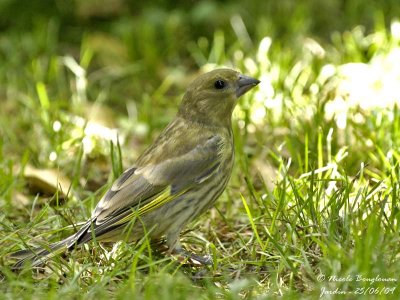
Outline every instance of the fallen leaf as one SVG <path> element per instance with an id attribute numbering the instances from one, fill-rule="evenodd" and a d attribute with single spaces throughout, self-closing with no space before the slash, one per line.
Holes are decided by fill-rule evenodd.
<path id="1" fill-rule="evenodd" d="M 69 192 L 71 185 L 71 181 L 57 169 L 38 169 L 28 164 L 24 169 L 24 176 L 31 190 L 32 190 L 36 193 L 41 193 L 47 195 L 54 195 L 58 191 L 60 197 L 65 199 Z"/>

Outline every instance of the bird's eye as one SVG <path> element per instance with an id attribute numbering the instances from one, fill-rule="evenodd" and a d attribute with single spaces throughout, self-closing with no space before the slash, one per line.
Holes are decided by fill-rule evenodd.
<path id="1" fill-rule="evenodd" d="M 216 89 L 222 89 L 224 88 L 226 84 L 225 83 L 223 80 L 218 80 L 216 81 L 215 81 L 214 85 Z"/>

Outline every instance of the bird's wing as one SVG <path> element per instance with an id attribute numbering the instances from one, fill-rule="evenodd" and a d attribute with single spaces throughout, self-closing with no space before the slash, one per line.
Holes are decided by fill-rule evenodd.
<path id="1" fill-rule="evenodd" d="M 132 219 L 133 214 L 139 216 L 151 211 L 160 206 L 174 199 L 187 191 L 187 190 L 210 177 L 218 169 L 221 160 L 220 153 L 223 142 L 222 138 L 218 135 L 214 135 L 195 145 L 187 152 L 178 156 L 168 158 L 155 164 L 149 164 L 139 167 L 133 167 L 125 171 L 113 185 L 100 201 L 92 215 L 92 220 L 95 220 L 96 228 L 111 225 L 122 225 Z"/>

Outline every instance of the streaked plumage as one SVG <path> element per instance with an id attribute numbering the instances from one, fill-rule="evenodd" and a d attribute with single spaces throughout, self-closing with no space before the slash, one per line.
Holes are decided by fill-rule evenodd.
<path id="1" fill-rule="evenodd" d="M 234 149 L 231 122 L 232 112 L 237 102 L 237 98 L 259 83 L 259 81 L 229 69 L 218 69 L 200 76 L 190 84 L 184 96 L 176 117 L 164 130 L 151 146 L 150 145 L 137 160 L 134 166 L 125 171 L 102 198 L 94 210 L 91 217 L 77 233 L 59 242 L 53 244 L 46 250 L 40 248 L 23 250 L 12 254 L 12 257 L 21 259 L 16 263 L 15 268 L 21 268 L 26 261 L 30 261 L 34 267 L 61 252 L 73 248 L 77 245 L 90 241 L 95 236 L 97 241 L 113 242 L 123 239 L 128 235 L 128 240 L 137 241 L 147 232 L 152 239 L 166 236 L 167 244 L 171 252 L 180 250 L 179 235 L 185 225 L 212 206 L 226 187 L 232 170 L 234 159 Z"/>

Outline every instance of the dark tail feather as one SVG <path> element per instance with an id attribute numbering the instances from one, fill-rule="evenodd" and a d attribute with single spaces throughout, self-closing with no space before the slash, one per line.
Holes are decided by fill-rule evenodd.
<path id="1" fill-rule="evenodd" d="M 11 268 L 15 270 L 22 269 L 24 265 L 29 264 L 32 268 L 39 266 L 43 264 L 48 260 L 72 248 L 76 245 L 82 243 L 78 240 L 85 234 L 90 226 L 91 222 L 87 222 L 77 233 L 61 241 L 49 245 L 48 249 L 42 248 L 43 247 L 32 248 L 15 252 L 8 257 L 15 260 L 19 260 Z"/>
<path id="2" fill-rule="evenodd" d="M 48 249 L 42 248 L 41 247 L 18 251 L 10 255 L 10 258 L 14 259 L 18 259 L 18 262 L 13 265 L 12 269 L 16 270 L 23 268 L 25 264 L 29 264 L 32 267 L 36 267 L 44 263 L 51 258 L 65 251 L 69 248 L 68 245 L 76 239 L 75 235 L 73 235 L 59 242 L 49 245 Z"/>

